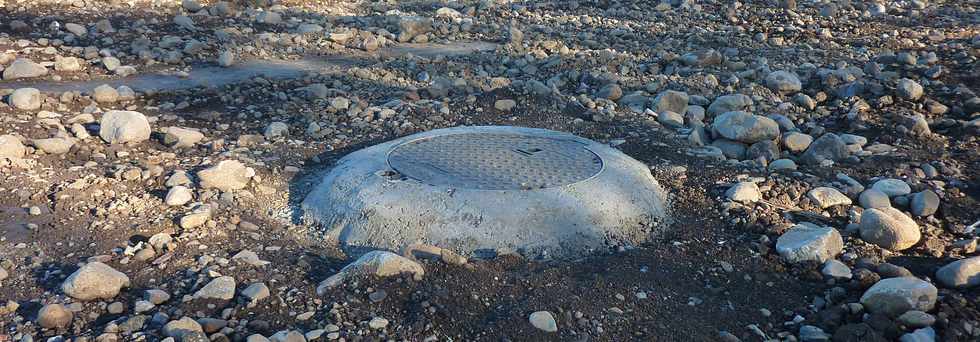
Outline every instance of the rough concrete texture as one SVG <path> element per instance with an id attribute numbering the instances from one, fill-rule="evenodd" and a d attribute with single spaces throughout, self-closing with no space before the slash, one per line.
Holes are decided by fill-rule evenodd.
<path id="1" fill-rule="evenodd" d="M 303 202 L 304 217 L 311 227 L 311 236 L 324 241 L 336 241 L 351 252 L 372 249 L 399 250 L 408 245 L 423 243 L 439 246 L 466 255 L 478 250 L 515 251 L 534 256 L 572 257 L 613 245 L 634 244 L 644 241 L 664 226 L 667 219 L 667 195 L 644 164 L 609 146 L 566 133 L 530 128 L 488 126 L 447 128 L 416 134 L 360 150 L 342 158 Z M 572 184 L 532 190 L 481 190 L 430 185 L 394 174 L 387 161 L 388 153 L 400 144 L 441 135 L 476 133 L 480 132 L 524 135 L 576 142 L 602 158 L 604 168 L 592 177 Z"/>

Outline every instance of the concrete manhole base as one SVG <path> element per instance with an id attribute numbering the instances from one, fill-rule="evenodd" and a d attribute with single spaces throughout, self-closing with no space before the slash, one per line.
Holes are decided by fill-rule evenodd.
<path id="1" fill-rule="evenodd" d="M 304 216 L 315 238 L 338 242 L 347 250 L 382 249 L 397 251 L 412 244 L 431 244 L 467 255 L 484 250 L 508 250 L 536 256 L 573 257 L 611 246 L 637 244 L 651 237 L 667 220 L 667 195 L 644 164 L 609 146 L 566 133 L 540 129 L 489 126 L 449 128 L 420 133 L 363 149 L 343 157 L 302 202 Z"/>

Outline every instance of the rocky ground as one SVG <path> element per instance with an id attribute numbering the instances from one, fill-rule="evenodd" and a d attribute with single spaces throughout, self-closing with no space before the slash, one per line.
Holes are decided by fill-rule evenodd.
<path id="1" fill-rule="evenodd" d="M 0 341 L 101 341 L 545 341 L 711 340 L 732 341 L 955 341 L 980 339 L 980 256 L 976 256 L 980 218 L 980 3 L 960 0 L 558 1 L 458 0 L 388 1 L 0 0 Z M 651 166 L 651 173 L 671 192 L 672 224 L 641 246 L 612 246 L 580 260 L 559 260 L 507 250 L 491 255 L 460 255 L 434 247 L 353 256 L 310 237 L 296 206 L 337 158 L 362 147 L 432 128 L 490 124 L 539 127 L 565 131 L 610 144 Z"/>

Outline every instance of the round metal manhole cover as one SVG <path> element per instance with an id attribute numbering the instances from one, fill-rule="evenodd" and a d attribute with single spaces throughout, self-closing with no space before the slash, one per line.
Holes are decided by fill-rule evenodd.
<path id="1" fill-rule="evenodd" d="M 465 133 L 436 136 L 411 141 L 395 147 L 388 155 L 388 162 L 392 169 L 404 176 L 427 184 L 460 188 L 486 190 L 508 190 L 549 188 L 571 184 L 591 178 L 602 170 L 603 164 L 602 159 L 579 142 L 529 135 L 483 133 Z"/>

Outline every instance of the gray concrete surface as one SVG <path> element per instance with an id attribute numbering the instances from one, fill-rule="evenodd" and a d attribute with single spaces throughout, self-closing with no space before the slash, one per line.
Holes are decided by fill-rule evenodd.
<path id="1" fill-rule="evenodd" d="M 345 156 L 323 177 L 322 182 L 309 193 L 302 204 L 304 219 L 310 228 L 310 236 L 325 243 L 336 243 L 353 253 L 374 249 L 398 251 L 405 246 L 418 243 L 432 244 L 466 255 L 487 250 L 520 252 L 528 256 L 564 258 L 580 256 L 612 246 L 636 244 L 646 240 L 666 226 L 668 219 L 667 194 L 652 176 L 647 166 L 609 146 L 566 133 L 537 129 L 493 126 L 489 127 L 457 127 L 420 133 L 363 149 Z M 448 185 L 429 184 L 394 171 L 387 160 L 391 151 L 399 146 L 438 136 L 472 133 L 529 136 L 579 145 L 602 159 L 601 170 L 590 177 L 568 184 L 552 185 L 546 188 L 489 190 L 452 183 Z M 537 167 L 529 164 L 517 167 Z"/>

